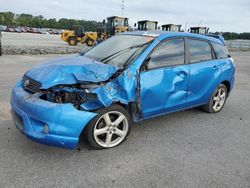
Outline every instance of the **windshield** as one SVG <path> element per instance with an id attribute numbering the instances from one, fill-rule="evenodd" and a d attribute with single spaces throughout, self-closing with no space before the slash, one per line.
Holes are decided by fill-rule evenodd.
<path id="1" fill-rule="evenodd" d="M 127 61 L 131 61 L 134 60 L 136 56 L 140 54 L 154 38 L 155 37 L 148 36 L 126 35 L 116 35 L 105 41 L 96 46 L 85 53 L 84 56 L 105 63 L 114 65 L 120 68 L 123 68 L 125 64 L 126 64 L 130 63 Z"/>

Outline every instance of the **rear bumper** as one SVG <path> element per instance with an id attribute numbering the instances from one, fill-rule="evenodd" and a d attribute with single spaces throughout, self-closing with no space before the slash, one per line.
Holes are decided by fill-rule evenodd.
<path id="1" fill-rule="evenodd" d="M 16 126 L 19 130 L 29 138 L 37 142 L 53 146 L 68 148 L 75 148 L 79 140 L 79 137 L 82 131 L 91 119 L 97 115 L 96 113 L 84 111 L 77 110 L 72 104 L 59 104 L 46 101 L 39 98 L 39 94 L 31 94 L 25 91 L 22 87 L 21 82 L 18 82 L 13 89 L 11 97 L 12 112 L 12 116 Z M 44 130 L 44 125 L 48 126 L 48 132 Z"/>

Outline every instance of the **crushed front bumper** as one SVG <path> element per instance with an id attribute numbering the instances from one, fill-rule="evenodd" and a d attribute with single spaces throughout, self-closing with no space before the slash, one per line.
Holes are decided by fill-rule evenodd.
<path id="1" fill-rule="evenodd" d="M 20 80 L 15 86 L 12 91 L 11 99 L 12 111 L 12 116 L 14 121 L 17 128 L 29 138 L 40 143 L 49 145 L 54 146 L 68 148 L 75 148 L 79 140 L 79 136 L 84 128 L 92 118 L 94 118 L 97 114 L 92 112 L 84 111 L 77 110 L 71 103 L 63 104 L 54 103 L 40 99 L 38 94 L 32 94 L 24 90 Z"/>

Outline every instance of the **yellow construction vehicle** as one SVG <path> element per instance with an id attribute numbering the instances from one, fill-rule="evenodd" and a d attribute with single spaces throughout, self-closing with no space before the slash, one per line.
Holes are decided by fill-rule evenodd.
<path id="1" fill-rule="evenodd" d="M 142 20 L 140 21 L 138 21 L 138 29 L 139 31 L 148 30 L 157 30 L 157 26 L 158 22 L 156 21 Z"/>
<path id="2" fill-rule="evenodd" d="M 61 39 L 66 42 L 68 42 L 69 45 L 77 45 L 77 43 L 85 43 L 89 46 L 93 46 L 94 42 L 97 38 L 97 32 L 84 32 L 84 28 L 81 26 L 75 26 L 74 30 L 66 30 L 62 33 L 61 34 Z"/>
<path id="3" fill-rule="evenodd" d="M 168 31 L 177 32 L 181 32 L 181 25 L 170 24 L 166 24 L 161 26 L 163 31 Z"/>
<path id="4" fill-rule="evenodd" d="M 107 24 L 105 24 L 105 19 L 103 23 L 103 27 L 98 27 L 96 32 L 84 32 L 84 28 L 80 26 L 76 26 L 73 30 L 65 30 L 61 35 L 61 39 L 69 43 L 69 45 L 77 45 L 77 43 L 85 43 L 89 46 L 93 46 L 95 44 L 96 40 L 97 42 L 105 40 L 110 36 L 114 35 L 117 33 L 128 31 L 128 18 L 115 16 L 113 16 L 107 18 Z"/>
<path id="5" fill-rule="evenodd" d="M 128 18 L 124 17 L 114 16 L 112 16 L 107 18 L 107 25 L 106 32 L 107 32 L 109 36 L 115 35 L 117 33 L 128 31 L 129 26 L 128 25 Z"/>
<path id="6" fill-rule="evenodd" d="M 205 35 L 208 34 L 209 28 L 207 27 L 190 27 L 189 31 L 190 33 L 203 34 Z"/>

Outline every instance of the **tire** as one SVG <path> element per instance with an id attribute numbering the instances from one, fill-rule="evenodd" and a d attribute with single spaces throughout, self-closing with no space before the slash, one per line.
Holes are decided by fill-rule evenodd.
<path id="1" fill-rule="evenodd" d="M 128 112 L 122 106 L 115 104 L 111 106 L 110 107 L 101 109 L 96 111 L 98 114 L 94 119 L 90 121 L 86 128 L 84 133 L 85 133 L 86 138 L 90 146 L 96 149 L 105 149 L 115 147 L 121 144 L 127 137 L 129 135 L 132 123 L 131 118 Z"/>
<path id="2" fill-rule="evenodd" d="M 94 40 L 90 38 L 87 38 L 86 40 L 86 44 L 91 47 L 92 46 L 94 45 Z"/>
<path id="3" fill-rule="evenodd" d="M 1 37 L 0 40 L 0 56 L 2 56 L 2 50 Z"/>
<path id="4" fill-rule="evenodd" d="M 68 41 L 69 45 L 73 46 L 77 45 L 77 41 L 76 37 L 71 36 L 71 37 L 68 38 Z"/>
<path id="5" fill-rule="evenodd" d="M 226 102 L 227 96 L 227 88 L 224 84 L 220 84 L 215 90 L 212 95 L 208 103 L 202 107 L 204 111 L 208 112 L 209 113 L 217 113 L 222 110 Z"/>

